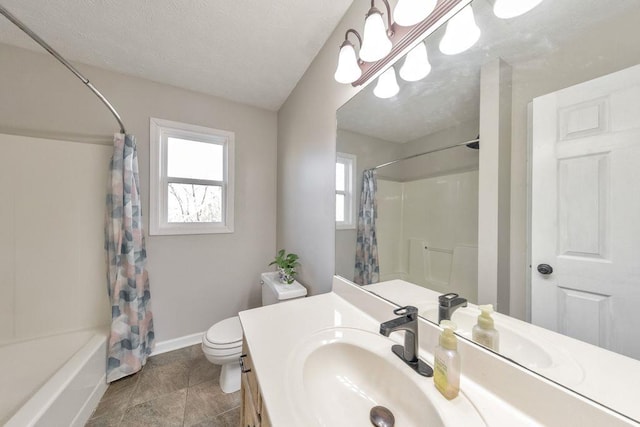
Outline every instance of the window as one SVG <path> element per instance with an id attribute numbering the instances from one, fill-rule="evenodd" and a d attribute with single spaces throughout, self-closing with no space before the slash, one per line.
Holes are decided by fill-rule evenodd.
<path id="1" fill-rule="evenodd" d="M 354 196 L 356 163 L 356 158 L 353 154 L 337 153 L 336 168 L 336 229 L 351 229 L 355 228 L 355 200 Z"/>
<path id="2" fill-rule="evenodd" d="M 150 235 L 162 235 L 225 233 L 233 232 L 233 219 L 234 133 L 210 128 L 151 118 L 150 123 L 150 168 L 151 172 L 150 187 Z"/>

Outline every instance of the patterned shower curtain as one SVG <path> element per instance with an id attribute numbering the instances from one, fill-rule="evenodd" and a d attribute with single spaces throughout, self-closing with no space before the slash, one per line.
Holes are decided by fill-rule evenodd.
<path id="1" fill-rule="evenodd" d="M 354 281 L 361 286 L 379 282 L 379 270 L 378 251 L 375 222 L 377 217 L 377 211 L 376 194 L 377 188 L 376 173 L 374 169 L 364 171 L 357 223 L 357 233 L 355 267 L 355 276 Z"/>
<path id="2" fill-rule="evenodd" d="M 139 371 L 146 362 L 147 357 L 153 349 L 154 337 L 148 276 L 145 268 L 146 256 L 141 207 L 137 154 L 135 139 L 132 135 L 116 134 L 114 138 L 114 151 L 110 164 L 105 231 L 105 248 L 107 256 L 107 269 L 108 289 L 112 311 L 111 331 L 108 344 L 107 381 L 111 382 Z"/>

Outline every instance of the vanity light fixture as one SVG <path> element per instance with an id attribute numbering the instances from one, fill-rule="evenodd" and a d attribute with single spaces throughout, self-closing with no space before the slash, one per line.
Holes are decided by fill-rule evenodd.
<path id="1" fill-rule="evenodd" d="M 494 0 L 493 5 L 493 11 L 496 16 L 503 19 L 508 19 L 522 15 L 528 12 L 540 4 L 544 0 Z"/>
<path id="2" fill-rule="evenodd" d="M 349 84 L 356 86 L 364 84 L 387 68 L 393 60 L 403 53 L 407 52 L 418 40 L 426 37 L 471 2 L 473 0 L 398 0 L 393 13 L 388 0 L 379 0 L 384 3 L 386 10 L 386 23 L 382 13 L 375 5 L 375 0 L 371 0 L 371 6 L 366 16 L 364 27 L 361 38 L 356 30 L 350 29 L 346 32 L 345 40 L 341 45 L 334 79 L 340 83 Z M 349 33 L 353 33 L 360 40 L 359 59 L 352 39 L 348 40 Z M 390 19 L 393 14 L 397 22 Z M 356 71 L 356 66 L 360 68 L 360 72 Z"/>
<path id="3" fill-rule="evenodd" d="M 370 62 L 378 61 L 388 55 L 391 51 L 393 45 L 389 37 L 393 35 L 391 16 L 391 12 L 388 0 L 382 0 L 386 7 L 388 20 L 388 28 L 386 28 L 381 11 L 375 7 L 375 0 L 371 0 L 371 7 L 366 16 L 365 20 L 362 45 L 360 51 L 360 57 L 363 61 Z"/>
<path id="4" fill-rule="evenodd" d="M 350 28 L 345 34 L 345 39 L 340 48 L 338 63 L 336 71 L 334 75 L 335 80 L 340 83 L 347 84 L 354 82 L 361 77 L 362 73 L 353 43 L 348 38 L 350 32 L 355 35 L 361 47 L 362 45 L 362 40 L 358 32 Z"/>
<path id="5" fill-rule="evenodd" d="M 429 16 L 436 6 L 438 0 L 398 0 L 393 12 L 393 18 L 396 23 L 401 26 L 412 26 L 422 21 Z"/>
<path id="6" fill-rule="evenodd" d="M 377 84 L 373 91 L 374 95 L 379 98 L 385 99 L 390 98 L 398 94 L 399 90 L 399 86 L 397 82 L 395 70 L 393 66 L 390 66 L 378 79 Z"/>
<path id="7" fill-rule="evenodd" d="M 426 45 L 424 42 L 421 42 L 409 52 L 406 56 L 404 63 L 399 72 L 400 77 L 405 81 L 412 82 L 420 80 L 426 77 L 431 72 L 431 64 L 429 63 Z"/>
<path id="8" fill-rule="evenodd" d="M 480 28 L 476 24 L 471 4 L 469 4 L 456 15 L 449 20 L 443 37 L 440 43 L 440 51 L 447 55 L 453 55 L 458 54 L 472 47 L 479 39 L 481 32 Z"/>

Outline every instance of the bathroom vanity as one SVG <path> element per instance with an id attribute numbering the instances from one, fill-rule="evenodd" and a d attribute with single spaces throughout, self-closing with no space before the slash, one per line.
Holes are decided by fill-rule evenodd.
<path id="1" fill-rule="evenodd" d="M 459 352 L 462 359 L 460 395 L 449 402 L 433 386 L 433 379 L 420 376 L 391 352 L 392 345 L 404 343 L 402 333 L 394 332 L 387 338 L 379 334 L 380 324 L 397 316 L 393 314 L 396 305 L 341 278 L 335 276 L 331 293 L 241 312 L 240 317 L 246 339 L 242 388 L 242 426 L 316 426 L 327 425 L 370 426 L 369 413 L 372 407 L 382 405 L 392 412 L 398 426 L 428 425 L 473 426 L 555 425 L 606 426 L 636 425 L 633 421 L 533 373 L 481 347 L 463 340 L 459 341 Z M 433 364 L 433 351 L 440 333 L 439 327 L 421 318 L 418 322 L 419 356 L 429 364 Z"/>
<path id="2" fill-rule="evenodd" d="M 242 371 L 241 378 L 241 423 L 242 427 L 268 427 L 272 425 L 262 398 L 261 392 L 253 365 L 253 360 L 247 344 L 246 339 L 243 339 L 241 362 L 241 367 Z"/>

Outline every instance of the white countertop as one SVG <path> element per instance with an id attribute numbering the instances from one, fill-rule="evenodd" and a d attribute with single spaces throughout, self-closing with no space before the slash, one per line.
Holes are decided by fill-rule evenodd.
<path id="1" fill-rule="evenodd" d="M 272 423 L 276 427 L 300 426 L 300 420 L 288 389 L 291 362 L 297 345 L 307 337 L 323 329 L 339 327 L 357 328 L 378 333 L 380 323 L 393 318 L 394 305 L 340 278 L 334 278 L 334 292 L 245 311 L 239 314 L 265 404 Z M 599 406 L 498 357 L 494 354 L 477 346 L 461 341 L 459 345 L 462 361 L 461 392 L 472 402 L 488 426 L 512 426 L 561 425 L 600 426 L 633 425 L 629 421 Z M 439 332 L 437 326 L 420 319 L 420 356 L 431 364 L 432 354 Z M 399 343 L 403 340 L 401 333 L 393 333 L 390 338 Z M 449 403 L 442 397 L 442 405 Z"/>
<path id="2" fill-rule="evenodd" d="M 549 353 L 553 360 L 549 366 L 529 366 L 517 357 L 509 354 L 504 355 L 545 377 L 633 418 L 640 420 L 640 362 L 636 360 L 543 328 L 497 312 L 492 314 L 496 329 L 507 328 L 518 332 L 532 341 L 537 343 Z M 392 280 L 365 286 L 370 291 L 384 298 L 401 305 L 414 305 L 421 311 L 438 306 L 437 298 L 440 294 L 429 289 L 401 280 Z M 478 308 L 470 303 L 469 307 Z"/>

